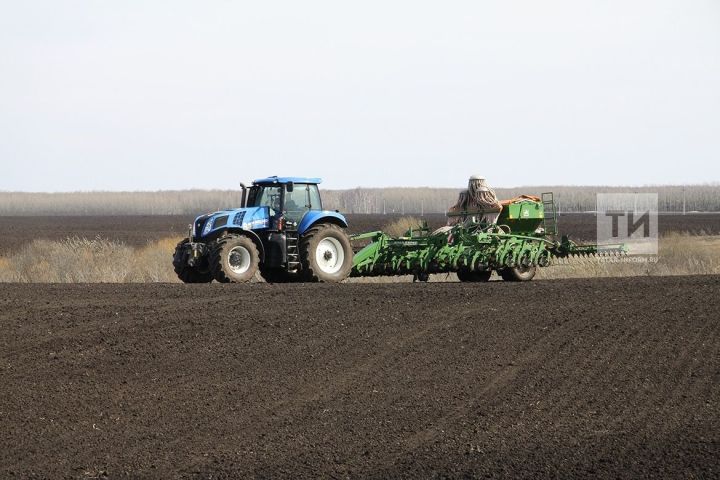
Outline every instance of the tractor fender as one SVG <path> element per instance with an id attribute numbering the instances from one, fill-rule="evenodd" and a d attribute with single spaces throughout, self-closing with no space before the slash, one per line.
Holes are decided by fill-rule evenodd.
<path id="1" fill-rule="evenodd" d="M 298 226 L 298 234 L 302 235 L 310 228 L 314 225 L 320 223 L 328 223 L 335 224 L 343 228 L 348 228 L 348 223 L 344 216 L 338 212 L 334 211 L 309 211 L 302 218 Z"/>
<path id="2" fill-rule="evenodd" d="M 260 256 L 260 262 L 265 262 L 265 248 L 261 239 L 255 231 L 238 228 L 234 228 L 230 227 L 221 231 L 218 237 L 222 236 L 226 233 L 238 234 L 247 236 L 254 242 L 258 249 Z"/>

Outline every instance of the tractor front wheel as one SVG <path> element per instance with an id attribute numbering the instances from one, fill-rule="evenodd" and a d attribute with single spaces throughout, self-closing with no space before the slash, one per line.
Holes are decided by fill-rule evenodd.
<path id="1" fill-rule="evenodd" d="M 229 235 L 218 240 L 210 255 L 210 265 L 214 279 L 219 282 L 224 283 L 236 283 L 249 282 L 257 273 L 260 258 L 256 245 L 249 237 L 242 235 Z"/>
<path id="2" fill-rule="evenodd" d="M 208 265 L 190 266 L 187 262 L 187 255 L 186 246 L 190 241 L 186 238 L 177 244 L 173 257 L 173 264 L 174 270 L 180 280 L 185 283 L 209 283 L 214 279 Z"/>
<path id="3" fill-rule="evenodd" d="M 349 239 L 344 229 L 334 224 L 321 224 L 310 229 L 304 234 L 300 245 L 302 272 L 305 281 L 336 283 L 345 280 L 349 275 L 352 267 L 353 257 L 353 250 Z"/>
<path id="4" fill-rule="evenodd" d="M 513 281 L 517 282 L 524 281 L 528 281 L 532 280 L 536 273 L 537 268 L 534 265 L 529 267 L 520 267 L 506 268 L 499 271 L 501 276 L 504 281 Z"/>

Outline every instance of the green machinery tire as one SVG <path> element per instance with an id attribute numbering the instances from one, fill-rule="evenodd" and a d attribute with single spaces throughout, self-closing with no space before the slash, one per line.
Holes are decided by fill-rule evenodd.
<path id="1" fill-rule="evenodd" d="M 217 281 L 223 283 L 241 283 L 250 281 L 255 275 L 258 269 L 260 258 L 258 250 L 253 240 L 244 235 L 231 234 L 219 239 L 211 251 L 209 262 L 213 277 Z"/>
<path id="2" fill-rule="evenodd" d="M 189 239 L 185 238 L 180 242 L 176 246 L 173 257 L 173 264 L 174 270 L 180 280 L 185 283 L 210 283 L 213 279 L 212 273 L 210 271 L 209 267 L 201 268 L 197 266 L 193 267 L 187 264 L 185 245 L 189 243 Z"/>
<path id="3" fill-rule="evenodd" d="M 349 276 L 353 262 L 353 250 L 348 236 L 344 229 L 334 224 L 320 224 L 309 229 L 303 236 L 300 242 L 300 258 L 303 280 L 309 282 L 318 282 L 337 283 L 343 281 Z"/>
<path id="4" fill-rule="evenodd" d="M 459 270 L 457 273 L 458 279 L 462 282 L 487 282 L 491 278 L 492 272 L 491 270 L 485 271 L 477 271 L 463 270 Z"/>
<path id="5" fill-rule="evenodd" d="M 515 281 L 513 282 L 529 281 L 533 279 L 537 271 L 537 267 L 533 266 L 528 267 L 518 267 L 506 268 L 499 271 L 501 276 L 504 281 Z"/>
<path id="6" fill-rule="evenodd" d="M 413 283 L 418 281 L 421 282 L 428 282 L 430 277 L 428 273 L 426 272 L 419 272 L 413 275 Z"/>

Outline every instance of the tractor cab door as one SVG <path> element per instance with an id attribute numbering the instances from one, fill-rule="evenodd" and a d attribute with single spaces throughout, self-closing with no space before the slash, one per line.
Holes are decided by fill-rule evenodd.
<path id="1" fill-rule="evenodd" d="M 284 210 L 286 219 L 298 223 L 307 212 L 311 210 L 321 210 L 322 208 L 318 186 L 315 184 L 306 184 L 297 183 L 286 185 L 285 200 Z"/>
<path id="2" fill-rule="evenodd" d="M 248 197 L 246 207 L 261 207 L 265 206 L 269 207 L 269 213 L 271 217 L 275 217 L 282 212 L 282 201 L 283 187 L 278 185 L 258 185 L 251 187 Z"/>

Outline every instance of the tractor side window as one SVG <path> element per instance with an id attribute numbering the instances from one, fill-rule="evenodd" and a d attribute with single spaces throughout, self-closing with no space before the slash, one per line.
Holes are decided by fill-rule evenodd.
<path id="1" fill-rule="evenodd" d="M 310 201 L 310 208 L 313 210 L 322 210 L 322 204 L 318 186 L 313 184 L 314 185 L 308 185 L 308 190 Z"/>
<path id="2" fill-rule="evenodd" d="M 285 206 L 286 218 L 295 222 L 299 222 L 303 216 L 310 208 L 310 201 L 308 191 L 309 185 L 295 183 L 292 192 L 286 192 L 285 197 Z"/>

